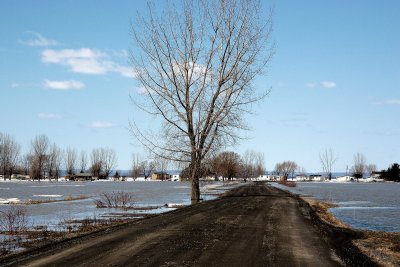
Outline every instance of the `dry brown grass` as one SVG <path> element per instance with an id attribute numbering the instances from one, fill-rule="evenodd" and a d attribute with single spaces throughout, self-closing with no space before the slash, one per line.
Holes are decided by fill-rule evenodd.
<path id="1" fill-rule="evenodd" d="M 282 181 L 278 181 L 278 185 L 279 184 L 289 187 L 296 187 L 296 183 L 292 181 L 288 181 L 284 180 Z"/>
<path id="2" fill-rule="evenodd" d="M 400 233 L 375 232 L 371 231 L 365 231 L 362 239 L 354 240 L 353 242 L 363 253 L 371 258 L 376 262 L 380 263 L 381 266 L 400 266 Z"/>
<path id="3" fill-rule="evenodd" d="M 46 199 L 34 200 L 30 199 L 26 201 L 22 202 L 20 202 L 17 204 L 31 205 L 48 203 L 61 202 L 73 201 L 77 200 L 81 200 L 90 198 L 90 196 L 85 195 L 81 195 L 79 196 L 69 196 L 62 199 Z"/>
<path id="4" fill-rule="evenodd" d="M 319 201 L 313 198 L 309 197 L 301 197 L 304 201 L 308 203 L 322 220 L 328 223 L 338 227 L 345 228 L 349 228 L 351 227 L 336 218 L 333 214 L 329 212 L 329 208 L 337 207 L 338 206 L 332 203 Z"/>

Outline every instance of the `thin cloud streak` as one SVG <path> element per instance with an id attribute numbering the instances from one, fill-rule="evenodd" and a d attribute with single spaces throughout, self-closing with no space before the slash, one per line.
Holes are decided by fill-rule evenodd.
<path id="1" fill-rule="evenodd" d="M 325 88 L 329 89 L 336 88 L 336 83 L 332 81 L 322 81 L 321 84 L 322 87 Z"/>
<path id="2" fill-rule="evenodd" d="M 87 126 L 90 128 L 100 129 L 103 128 L 113 128 L 119 126 L 111 122 L 105 121 L 94 121 L 92 122 Z"/>
<path id="3" fill-rule="evenodd" d="M 375 103 L 378 105 L 400 105 L 400 99 L 391 99 L 382 101 Z"/>
<path id="4" fill-rule="evenodd" d="M 55 40 L 49 39 L 45 37 L 41 34 L 36 32 L 30 31 L 28 31 L 24 33 L 31 36 L 32 37 L 28 40 L 18 40 L 19 43 L 33 47 L 46 47 L 58 45 L 58 42 Z"/>
<path id="5" fill-rule="evenodd" d="M 55 81 L 48 80 L 46 79 L 43 84 L 44 87 L 49 89 L 58 90 L 62 90 L 79 89 L 83 88 L 85 86 L 82 82 L 74 80 Z"/>
<path id="6" fill-rule="evenodd" d="M 320 87 L 328 89 L 332 89 L 337 87 L 337 84 L 335 82 L 331 81 L 323 81 L 319 82 L 310 82 L 306 84 L 306 87 L 312 89 Z"/>
<path id="7" fill-rule="evenodd" d="M 39 113 L 38 116 L 39 118 L 46 119 L 59 119 L 63 118 L 58 114 L 54 113 Z"/>

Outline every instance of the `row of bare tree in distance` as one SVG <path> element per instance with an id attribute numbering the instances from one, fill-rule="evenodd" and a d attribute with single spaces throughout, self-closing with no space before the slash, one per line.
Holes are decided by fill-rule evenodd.
<path id="1" fill-rule="evenodd" d="M 358 152 L 354 156 L 354 162 L 348 174 L 350 174 L 358 179 L 363 177 L 367 172 L 368 177 L 378 170 L 375 164 L 367 164 L 366 158 L 363 154 Z M 275 165 L 275 169 L 274 171 L 277 175 L 281 175 L 285 180 L 290 176 L 294 176 L 294 173 L 297 172 L 303 175 L 307 173 L 305 169 L 299 166 L 296 162 L 292 161 L 284 161 Z M 320 161 L 325 178 L 331 179 L 332 177 L 333 166 L 337 160 L 337 155 L 336 157 L 332 149 L 325 149 L 319 156 Z M 346 169 L 346 174 L 348 171 Z"/>
<path id="2" fill-rule="evenodd" d="M 21 155 L 21 146 L 11 135 L 0 132 L 0 172 L 5 178 L 11 178 L 11 174 L 21 174 L 28 175 L 33 179 L 41 180 L 45 177 L 58 179 L 62 170 L 68 175 L 73 175 L 77 173 L 90 172 L 94 177 L 105 178 L 111 176 L 111 171 L 117 168 L 117 156 L 115 150 L 105 147 L 95 148 L 89 153 L 85 151 L 79 151 L 70 147 L 64 150 L 59 147 L 45 135 L 38 135 L 31 141 L 29 151 L 25 155 Z M 202 176 L 213 175 L 230 179 L 240 177 L 246 179 L 257 177 L 266 173 L 264 154 L 259 152 L 249 150 L 240 155 L 236 152 L 228 151 L 221 152 L 206 159 L 201 168 Z M 166 172 L 172 162 L 163 158 L 147 159 L 138 154 L 132 154 L 132 163 L 130 175 L 135 179 L 142 176 L 146 179 L 155 171 Z M 370 175 L 377 170 L 376 164 L 367 164 L 365 155 L 357 152 L 354 156 L 354 163 L 348 173 L 357 178 L 362 178 L 364 174 Z M 321 166 L 326 178 L 332 178 L 332 171 L 337 158 L 332 149 L 325 149 L 319 156 Z M 293 161 L 284 161 L 275 165 L 274 173 L 287 178 L 295 172 L 305 174 L 306 170 Z M 181 176 L 185 179 L 190 179 L 187 166 L 180 166 L 182 170 Z"/>
<path id="3" fill-rule="evenodd" d="M 102 178 L 106 178 L 110 176 L 112 171 L 116 169 L 117 157 L 115 150 L 106 147 L 94 148 L 89 154 L 85 151 L 79 151 L 70 147 L 64 150 L 51 141 L 46 135 L 39 135 L 32 139 L 29 151 L 25 155 L 21 154 L 21 146 L 11 135 L 0 132 L 0 172 L 5 178 L 11 178 L 12 174 L 16 174 L 29 175 L 31 179 L 38 180 L 45 178 L 58 179 L 63 171 L 70 176 L 79 173 L 89 172 L 95 177 Z M 206 160 L 203 167 L 208 170 L 203 175 L 211 174 L 228 178 L 239 177 L 247 178 L 256 177 L 263 174 L 265 170 L 264 163 L 264 154 L 253 151 L 247 151 L 241 156 L 234 152 L 222 152 Z M 147 159 L 138 154 L 132 154 L 132 164 L 130 174 L 133 178 L 143 177 L 146 179 L 155 171 L 166 172 L 167 168 L 170 167 L 171 162 L 163 158 L 151 159 Z"/>
<path id="4" fill-rule="evenodd" d="M 45 134 L 38 135 L 31 141 L 29 151 L 25 154 L 21 154 L 21 145 L 11 135 L 0 132 L 0 172 L 5 178 L 11 178 L 12 174 L 18 174 L 29 175 L 31 179 L 40 180 L 46 177 L 54 179 L 59 179 L 62 169 L 69 175 L 73 175 L 77 172 L 82 172 L 90 171 L 95 177 L 108 177 L 113 169 L 116 167 L 117 158 L 114 149 L 103 147 L 92 149 L 90 157 L 86 151 L 82 151 L 78 154 L 77 150 L 70 147 L 64 150 L 59 147 L 56 143 L 51 143 L 50 139 Z"/>

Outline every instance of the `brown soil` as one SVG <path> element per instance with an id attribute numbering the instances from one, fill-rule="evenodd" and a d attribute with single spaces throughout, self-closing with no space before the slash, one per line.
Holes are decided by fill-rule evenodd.
<path id="1" fill-rule="evenodd" d="M 240 186 L 218 199 L 186 207 L 170 212 L 76 238 L 22 253 L 1 261 L 0 265 L 11 266 L 340 266 L 345 265 L 374 266 L 375 264 L 362 254 L 350 241 L 358 236 L 354 231 L 335 227 L 322 221 L 306 202 L 286 192 L 260 184 Z"/>

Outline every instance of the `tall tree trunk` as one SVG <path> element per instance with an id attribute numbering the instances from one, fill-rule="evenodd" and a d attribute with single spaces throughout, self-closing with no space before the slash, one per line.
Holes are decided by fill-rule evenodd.
<path id="1" fill-rule="evenodd" d="M 199 180 L 199 176 L 197 175 L 194 177 L 192 177 L 192 185 L 191 196 L 191 200 L 192 204 L 195 204 L 199 202 L 200 201 L 200 197 Z"/>
<path id="2" fill-rule="evenodd" d="M 200 164 L 201 166 L 200 160 L 195 160 L 193 166 L 192 164 L 191 177 L 192 183 L 191 196 L 191 200 L 192 204 L 195 204 L 199 202 L 200 200 L 200 191 L 199 187 L 200 171 Z"/>

